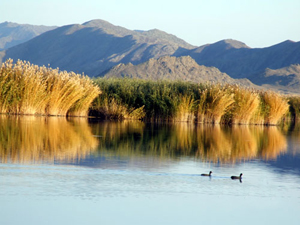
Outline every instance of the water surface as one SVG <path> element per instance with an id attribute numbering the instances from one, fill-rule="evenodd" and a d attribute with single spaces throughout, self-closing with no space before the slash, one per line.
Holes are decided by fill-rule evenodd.
<path id="1" fill-rule="evenodd" d="M 239 126 L 233 127 L 194 125 L 185 123 L 171 124 L 147 124 L 136 121 L 115 123 L 109 122 L 88 121 L 84 119 L 76 119 L 33 117 L 10 117 L 0 116 L 0 208 L 1 224 L 186 224 L 233 224 L 237 223 L 248 224 L 298 224 L 300 217 L 298 212 L 300 208 L 300 151 L 299 147 L 300 135 L 298 126 L 273 127 L 251 126 Z M 229 179 L 231 175 L 238 175 L 244 173 L 242 181 Z M 207 173 L 213 171 L 212 178 L 199 176 L 202 173 Z"/>

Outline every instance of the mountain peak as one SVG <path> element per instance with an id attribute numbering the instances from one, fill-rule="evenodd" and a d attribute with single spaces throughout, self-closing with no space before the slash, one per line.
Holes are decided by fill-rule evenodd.
<path id="1" fill-rule="evenodd" d="M 106 33 L 121 37 L 121 36 L 132 35 L 133 33 L 133 31 L 127 29 L 119 26 L 114 25 L 104 20 L 98 19 L 94 19 L 96 20 L 93 20 L 83 23 L 82 26 L 87 27 L 89 27 L 103 30 Z"/>
<path id="2" fill-rule="evenodd" d="M 233 39 L 225 39 L 223 40 L 222 40 L 218 42 L 214 43 L 214 45 L 222 45 L 227 49 L 236 48 L 234 49 L 247 48 L 251 48 L 244 43 Z"/>
<path id="3" fill-rule="evenodd" d="M 108 27 L 115 26 L 110 23 L 104 20 L 98 19 L 94 19 L 96 20 L 91 20 L 84 23 L 81 25 L 88 27 Z"/>
<path id="4" fill-rule="evenodd" d="M 236 80 L 229 77 L 227 74 L 223 73 L 214 67 L 208 67 L 197 64 L 195 60 L 189 56 L 176 57 L 172 56 L 164 56 L 157 59 L 152 58 L 147 61 L 137 65 L 127 64 L 120 64 L 107 71 L 108 72 L 102 74 L 105 78 L 116 77 L 126 77 L 143 79 L 150 80 L 182 80 L 186 81 L 199 83 L 208 81 L 218 83 L 244 84 L 245 81 Z M 249 86 L 254 85 L 249 81 L 247 81 Z"/>

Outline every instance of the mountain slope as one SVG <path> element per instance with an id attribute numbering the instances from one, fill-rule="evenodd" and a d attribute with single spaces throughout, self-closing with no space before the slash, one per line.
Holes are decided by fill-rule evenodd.
<path id="1" fill-rule="evenodd" d="M 300 93 L 300 65 L 298 64 L 294 64 L 287 67 L 280 68 L 275 70 L 267 68 L 263 73 L 257 74 L 257 75 L 253 77 L 255 83 L 264 87 L 275 89 L 280 91 L 287 92 Z"/>
<path id="2" fill-rule="evenodd" d="M 195 46 L 190 45 L 182 40 L 174 36 L 158 30 L 142 31 L 133 31 L 114 25 L 102 20 L 94 20 L 80 25 L 78 24 L 60 27 L 54 30 L 42 34 L 25 43 L 6 50 L 5 55 L 0 60 L 4 61 L 8 58 L 26 60 L 38 65 L 49 65 L 54 68 L 58 67 L 63 70 L 73 71 L 80 73 L 84 73 L 90 76 L 95 76 L 117 64 L 122 63 L 130 63 L 137 64 L 143 62 L 151 58 L 158 58 L 165 55 L 172 55 L 179 47 L 187 49 L 191 49 Z"/>
<path id="3" fill-rule="evenodd" d="M 0 23 L 0 51 L 3 50 L 7 49 L 14 46 L 27 41 L 45 32 L 57 28 L 53 26 L 39 26 L 24 24 L 20 24 L 8 22 L 3 22 L 5 23 Z"/>
<path id="4" fill-rule="evenodd" d="M 62 70 L 73 71 L 77 73 L 84 73 L 90 76 L 98 76 L 99 74 L 112 73 L 111 68 L 121 63 L 125 64 L 115 71 L 120 76 L 126 72 L 128 76 L 139 77 L 142 73 L 141 63 L 146 62 L 151 58 L 158 59 L 164 56 L 190 56 L 200 65 L 218 68 L 217 72 L 212 72 L 212 68 L 208 69 L 200 68 L 195 71 L 190 60 L 183 59 L 169 59 L 166 68 L 155 63 L 158 67 L 149 69 L 143 68 L 148 73 L 143 75 L 143 79 L 159 79 L 161 75 L 165 78 L 191 80 L 197 81 L 204 80 L 221 80 L 213 76 L 221 72 L 227 75 L 223 79 L 228 75 L 233 78 L 246 78 L 259 85 L 285 91 L 291 90 L 295 92 L 298 88 L 298 77 L 297 73 L 286 75 L 268 75 L 267 69 L 276 70 L 300 63 L 300 42 L 286 41 L 267 48 L 251 48 L 239 41 L 229 39 L 197 47 L 191 45 L 175 36 L 156 29 L 145 31 L 136 31 L 113 25 L 106 21 L 100 20 L 94 20 L 81 24 L 68 25 L 47 31 L 45 27 L 41 27 L 40 36 L 37 30 L 33 35 L 38 35 L 26 42 L 0 52 L 0 63 L 9 58 L 26 60 L 38 65 L 49 65 L 53 68 L 58 67 Z M 27 31 L 22 24 L 19 36 L 26 36 Z M 19 27 L 15 24 L 2 23 L 7 27 Z M 126 69 L 121 73 L 119 72 L 126 64 Z M 183 70 L 185 62 L 188 69 Z M 27 25 L 31 29 L 38 27 Z M 174 64 L 168 64 L 173 60 Z M 179 66 L 178 68 L 174 67 L 175 64 Z M 206 73 L 202 72 L 207 69 Z M 140 65 L 135 67 L 132 65 Z"/>
<path id="5" fill-rule="evenodd" d="M 116 77 L 122 77 L 137 78 L 151 80 L 162 80 L 166 79 L 171 80 L 181 80 L 195 82 L 209 82 L 207 81 L 224 84 L 226 83 L 235 84 L 242 84 L 248 86 L 254 86 L 251 82 L 245 79 L 237 80 L 233 79 L 226 74 L 219 71 L 217 68 L 213 67 L 199 66 L 190 56 L 176 57 L 165 56 L 158 59 L 151 59 L 143 63 L 136 65 L 130 64 L 120 64 L 114 67 L 110 70 L 101 75 L 107 78 Z"/>
<path id="6" fill-rule="evenodd" d="M 300 63 L 300 42 L 286 41 L 276 45 L 266 48 L 262 48 L 252 49 L 242 43 L 234 41 L 224 40 L 213 44 L 203 46 L 190 50 L 179 50 L 173 55 L 180 56 L 189 55 L 195 59 L 198 64 L 208 66 L 212 66 L 216 67 L 230 76 L 234 78 L 247 78 L 254 81 L 256 74 L 262 72 L 267 68 L 276 69 L 288 66 L 292 64 Z"/>

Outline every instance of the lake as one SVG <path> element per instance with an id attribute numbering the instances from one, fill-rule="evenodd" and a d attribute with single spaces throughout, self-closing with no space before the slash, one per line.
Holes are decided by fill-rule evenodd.
<path id="1" fill-rule="evenodd" d="M 185 123 L 162 124 L 144 123 L 139 121 L 107 122 L 75 118 L 71 119 L 56 117 L 24 117 L 0 116 L 0 208 L 1 224 L 9 225 L 22 224 L 111 224 L 190 224 L 300 224 L 300 125 L 265 126 L 243 126 L 197 125 Z M 242 180 L 230 180 L 232 175 L 237 176 L 243 172 Z M 211 177 L 204 177 L 199 174 L 213 172 Z"/>

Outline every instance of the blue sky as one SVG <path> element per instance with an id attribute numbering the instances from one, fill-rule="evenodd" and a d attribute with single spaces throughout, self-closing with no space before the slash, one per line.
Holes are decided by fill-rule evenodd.
<path id="1" fill-rule="evenodd" d="M 0 5 L 0 23 L 7 21 L 24 24 L 24 23 L 36 25 L 55 25 L 60 26 L 79 23 L 81 24 L 92 19 L 103 19 L 115 25 L 121 26 L 130 29 L 147 30 L 156 28 L 175 35 L 193 45 L 200 46 L 209 43 L 213 43 L 223 39 L 233 39 L 241 41 L 253 48 L 267 47 L 281 42 L 287 40 L 300 41 L 300 0 L 201 0 L 184 0 L 180 1 L 168 0 L 153 0 L 149 1 L 133 0 L 60 0 L 1 0 Z"/>

